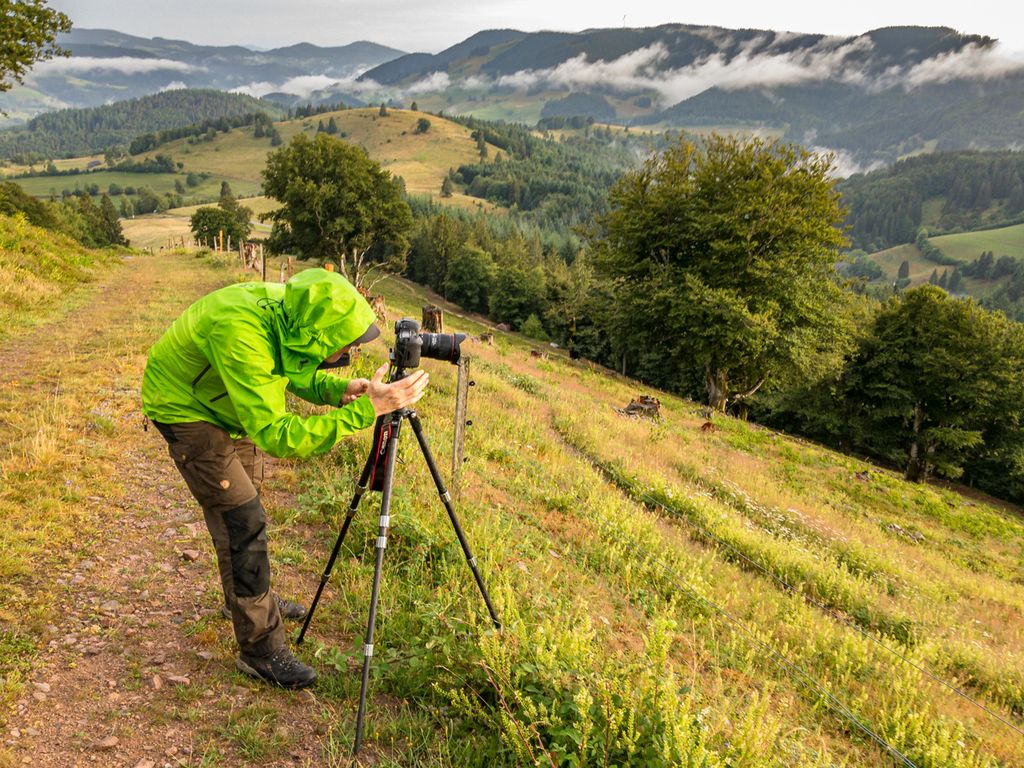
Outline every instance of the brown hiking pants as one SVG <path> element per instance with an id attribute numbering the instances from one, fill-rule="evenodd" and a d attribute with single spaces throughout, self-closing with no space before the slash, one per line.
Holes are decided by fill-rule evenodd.
<path id="1" fill-rule="evenodd" d="M 231 612 L 234 632 L 242 653 L 249 655 L 264 655 L 284 646 L 284 632 L 277 602 L 270 588 L 270 569 L 265 529 L 267 520 L 258 495 L 263 477 L 263 455 L 248 438 L 233 439 L 222 429 L 204 422 L 167 424 L 152 422 L 168 442 L 169 452 L 190 490 L 203 509 L 205 521 L 214 543 L 225 601 Z"/>

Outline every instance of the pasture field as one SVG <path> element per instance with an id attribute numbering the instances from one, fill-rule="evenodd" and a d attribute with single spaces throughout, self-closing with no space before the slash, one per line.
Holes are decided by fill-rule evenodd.
<path id="1" fill-rule="evenodd" d="M 949 256 L 968 262 L 974 260 L 984 251 L 992 251 L 996 258 L 1006 255 L 1024 259 L 1024 223 L 1013 226 L 948 235 L 938 236 L 931 239 L 933 243 Z"/>
<path id="2" fill-rule="evenodd" d="M 718 416 L 709 425 L 700 407 L 489 326 L 413 284 L 395 279 L 383 283 L 389 322 L 437 302 L 446 308 L 445 330 L 467 333 L 472 376 L 467 443 L 455 506 L 505 628 L 495 632 L 413 438 L 402 436 L 385 561 L 362 764 L 381 766 L 660 766 L 997 768 L 1024 767 L 1024 526 L 1021 509 L 973 493 L 905 482 L 894 472 L 737 420 Z M 104 274 L 38 332 L 2 342 L 7 368 L 0 398 L 1 477 L 5 590 L 0 599 L 0 725 L 13 736 L 0 743 L 0 765 L 87 763 L 102 748 L 113 765 L 180 756 L 188 765 L 348 766 L 376 540 L 378 494 L 364 498 L 300 655 L 321 673 L 310 695 L 258 687 L 234 671 L 231 628 L 218 618 L 221 598 L 208 535 L 158 436 L 141 430 L 136 391 L 148 346 L 194 297 L 237 278 L 229 259 L 173 252 L 132 258 Z M 264 490 L 276 590 L 306 600 L 319 579 L 371 443 L 367 432 L 316 459 L 273 462 Z M 456 368 L 425 359 L 432 383 L 417 409 L 444 477 L 449 477 Z M 386 358 L 391 326 L 354 359 L 349 376 L 367 376 Z M 641 392 L 661 398 L 660 420 L 633 419 L 617 412 Z"/>
<path id="3" fill-rule="evenodd" d="M 105 164 L 105 157 L 101 154 L 82 157 L 59 159 L 53 161 L 56 168 L 60 171 L 66 171 L 75 169 L 86 170 L 92 163 Z M 32 166 L 12 164 L 0 166 L 0 173 L 6 176 L 11 176 L 33 171 L 37 171 L 46 164 L 37 164 Z"/>
<path id="4" fill-rule="evenodd" d="M 320 120 L 326 125 L 333 117 L 339 129 L 339 137 L 363 147 L 371 157 L 392 173 L 403 178 L 410 193 L 439 195 L 442 182 L 449 169 L 477 160 L 476 144 L 465 127 L 436 116 L 408 110 L 389 109 L 387 116 L 381 117 L 377 108 L 343 110 L 275 124 L 285 144 L 300 132 L 314 137 Z M 186 171 L 204 172 L 230 179 L 244 179 L 254 184 L 260 183 L 267 156 L 272 150 L 268 138 L 254 139 L 252 129 L 237 129 L 225 134 L 218 134 L 213 141 L 190 144 L 185 139 L 167 144 L 149 154 L 170 154 L 177 162 L 183 162 Z M 419 118 L 429 119 L 432 127 L 425 133 L 415 133 Z M 494 147 L 489 147 L 490 158 L 501 152 Z"/>
<path id="5" fill-rule="evenodd" d="M 966 262 L 974 261 L 983 251 L 992 251 L 996 258 L 1005 255 L 1024 258 L 1024 225 L 1015 225 L 1009 227 L 933 237 L 930 241 L 948 255 Z M 944 270 L 951 273 L 954 267 L 941 265 L 925 259 L 915 244 L 905 244 L 871 254 L 869 258 L 882 268 L 888 280 L 896 281 L 900 264 L 905 260 L 909 262 L 910 270 L 909 274 L 911 287 L 927 283 L 934 269 L 941 275 Z M 964 278 L 960 291 L 980 299 L 992 292 L 1002 281 Z"/>
<path id="6" fill-rule="evenodd" d="M 12 179 L 31 195 L 44 198 L 55 196 L 59 198 L 63 190 L 85 190 L 88 185 L 96 184 L 101 192 L 107 192 L 112 183 L 123 188 L 129 186 L 137 188 L 147 187 L 159 195 L 175 192 L 175 180 L 185 186 L 186 174 L 168 173 L 130 173 L 111 171 L 99 171 L 71 176 L 41 176 Z M 235 195 L 252 195 L 258 192 L 260 184 L 247 178 L 219 175 L 204 179 L 195 187 L 186 187 L 185 198 L 192 197 L 217 200 L 222 180 L 228 180 Z M 119 196 L 114 196 L 115 202 L 119 202 Z"/>

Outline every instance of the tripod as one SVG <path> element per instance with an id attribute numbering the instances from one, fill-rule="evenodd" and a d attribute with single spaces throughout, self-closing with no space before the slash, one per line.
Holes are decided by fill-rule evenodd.
<path id="1" fill-rule="evenodd" d="M 358 755 L 361 744 L 370 667 L 384 553 L 387 543 L 395 459 L 402 422 L 406 420 L 410 423 L 438 492 L 496 629 L 501 629 L 501 623 L 491 602 L 474 556 L 455 513 L 450 494 L 445 486 L 430 450 L 418 416 L 414 410 L 404 408 L 378 417 L 374 432 L 374 443 L 363 469 L 345 519 L 296 642 L 301 645 L 305 635 L 361 499 L 369 484 L 372 489 L 381 491 L 381 505 L 372 591 L 363 654 L 362 680 L 359 699 L 353 755 Z M 402 369 L 397 369 L 390 381 L 395 381 L 405 375 Z"/>

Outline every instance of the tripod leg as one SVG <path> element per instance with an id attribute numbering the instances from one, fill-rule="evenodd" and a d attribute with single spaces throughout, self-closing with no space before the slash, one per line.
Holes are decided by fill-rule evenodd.
<path id="1" fill-rule="evenodd" d="M 390 510 L 396 453 L 403 412 L 399 411 L 392 414 L 391 424 L 392 428 L 387 447 L 385 471 L 383 482 L 375 565 L 366 635 L 365 640 L 361 687 L 357 717 L 353 755 L 357 755 L 361 746 L 370 664 L 373 654 L 373 641 L 384 553 L 387 543 L 387 536 L 390 523 Z"/>
<path id="2" fill-rule="evenodd" d="M 333 568 L 343 542 L 346 536 L 368 482 L 374 463 L 374 452 L 371 450 L 359 480 L 347 514 L 321 577 L 320 582 L 296 640 L 296 644 L 301 645 L 304 641 L 304 637 Z"/>
<path id="3" fill-rule="evenodd" d="M 471 569 L 490 615 L 496 629 L 501 629 L 500 621 L 490 599 L 479 570 L 476 559 L 471 552 L 470 547 L 455 513 L 450 494 L 446 488 L 432 455 L 418 415 L 414 412 L 410 412 L 408 417 L 440 497 L 444 505 L 468 563 Z"/>

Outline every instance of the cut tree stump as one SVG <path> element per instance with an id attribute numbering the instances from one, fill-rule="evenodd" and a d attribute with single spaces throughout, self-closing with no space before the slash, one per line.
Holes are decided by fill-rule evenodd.
<path id="1" fill-rule="evenodd" d="M 386 311 L 385 300 L 382 295 L 373 295 L 366 298 L 376 316 L 379 324 L 384 329 L 386 329 Z"/>
<path id="2" fill-rule="evenodd" d="M 636 418 L 660 419 L 660 401 L 656 398 L 646 395 L 640 395 L 634 399 L 623 409 L 614 409 L 620 414 Z"/>
<path id="3" fill-rule="evenodd" d="M 426 305 L 422 307 L 422 329 L 424 332 L 437 333 L 443 333 L 443 313 L 441 308 L 433 305 Z"/>

